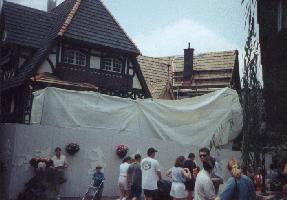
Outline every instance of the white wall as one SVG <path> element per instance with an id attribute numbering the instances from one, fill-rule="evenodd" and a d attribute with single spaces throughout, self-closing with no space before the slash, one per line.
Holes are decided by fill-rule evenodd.
<path id="1" fill-rule="evenodd" d="M 90 68 L 99 69 L 100 69 L 101 62 L 101 58 L 99 57 L 94 56 L 90 56 Z"/>
<path id="2" fill-rule="evenodd" d="M 19 58 L 19 63 L 18 68 L 20 68 L 22 66 L 26 59 L 23 58 Z"/>
<path id="3" fill-rule="evenodd" d="M 37 72 L 38 74 L 46 72 L 51 73 L 53 73 L 51 66 L 47 60 L 45 60 L 39 68 Z M 50 54 L 49 56 L 49 60 L 50 59 L 54 66 L 55 68 L 56 66 L 56 54 Z"/>
<path id="4" fill-rule="evenodd" d="M 8 199 L 8 195 L 10 187 L 10 179 L 12 170 L 12 160 L 14 152 L 14 139 L 15 127 L 11 127 L 8 129 L 3 130 L 0 124 L 0 162 L 2 163 L 3 167 L 3 172 L 1 168 L 0 179 L 0 199 Z"/>
<path id="5" fill-rule="evenodd" d="M 104 172 L 106 177 L 106 181 L 104 191 L 104 195 L 114 196 L 117 195 L 117 181 L 119 173 L 119 167 L 121 160 L 115 155 L 115 147 L 119 144 L 127 144 L 130 148 L 129 155 L 136 153 L 140 153 L 144 156 L 147 149 L 152 146 L 159 150 L 157 157 L 163 172 L 173 166 L 175 158 L 179 155 L 186 155 L 192 151 L 197 155 L 198 149 L 191 146 L 185 146 L 179 145 L 173 142 L 166 142 L 161 140 L 138 137 L 129 135 L 117 134 L 107 134 L 103 135 L 101 131 L 97 131 L 92 129 L 81 129 L 61 128 L 45 126 L 12 124 L 4 124 L 0 126 L 0 142 L 8 141 L 10 136 L 12 152 L 11 156 L 12 160 L 11 175 L 7 174 L 10 178 L 11 183 L 9 189 L 10 198 L 16 197 L 19 192 L 23 190 L 24 184 L 32 177 L 33 173 L 28 161 L 35 156 L 40 156 L 51 155 L 55 147 L 60 146 L 63 150 L 66 143 L 75 142 L 79 144 L 81 149 L 75 156 L 67 156 L 69 167 L 66 174 L 68 179 L 67 183 L 62 185 L 62 193 L 64 197 L 77 197 L 82 196 L 91 180 L 91 170 L 98 164 L 104 165 Z M 220 157 L 224 166 L 229 158 L 239 156 L 239 152 L 231 152 L 228 150 L 221 150 Z M 3 144 L 0 150 L 5 153 L 3 150 Z"/>
<path id="6" fill-rule="evenodd" d="M 133 78 L 133 88 L 140 89 L 142 89 L 142 87 L 137 76 L 137 74 L 135 74 L 135 76 Z"/>

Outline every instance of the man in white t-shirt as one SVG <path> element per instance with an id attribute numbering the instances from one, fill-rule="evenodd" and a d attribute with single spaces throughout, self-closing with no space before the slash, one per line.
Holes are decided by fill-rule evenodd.
<path id="1" fill-rule="evenodd" d="M 203 168 L 198 174 L 196 178 L 195 186 L 194 191 L 194 200 L 215 200 L 216 197 L 214 185 L 211 179 L 211 173 L 213 169 L 215 164 L 215 160 L 211 157 L 207 155 L 203 161 Z"/>
<path id="2" fill-rule="evenodd" d="M 53 172 L 54 178 L 55 190 L 57 194 L 57 199 L 60 199 L 60 184 L 61 184 L 67 181 L 66 180 L 64 174 L 64 168 L 65 170 L 68 166 L 66 158 L 66 156 L 61 154 L 61 149 L 60 147 L 56 147 L 55 152 L 55 157 L 54 155 L 51 159 L 53 162 L 53 166 L 50 168 L 52 168 L 54 173 Z"/>
<path id="3" fill-rule="evenodd" d="M 157 185 L 158 180 L 162 179 L 161 178 L 161 174 L 158 161 L 155 158 L 155 153 L 158 151 L 152 147 L 148 149 L 147 153 L 148 157 L 144 158 L 141 162 L 142 176 L 142 187 L 144 192 L 145 198 L 145 200 L 152 200 L 156 198 L 158 188 Z"/>

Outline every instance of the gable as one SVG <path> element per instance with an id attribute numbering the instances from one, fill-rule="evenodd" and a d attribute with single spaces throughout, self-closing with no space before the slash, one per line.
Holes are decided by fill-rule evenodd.
<path id="1" fill-rule="evenodd" d="M 101 47 L 111 48 L 136 54 L 139 54 L 140 52 L 135 45 L 120 26 L 112 15 L 103 4 L 100 0 L 82 0 L 78 10 L 68 27 L 64 34 L 64 37 L 73 39 L 77 40 Z"/>

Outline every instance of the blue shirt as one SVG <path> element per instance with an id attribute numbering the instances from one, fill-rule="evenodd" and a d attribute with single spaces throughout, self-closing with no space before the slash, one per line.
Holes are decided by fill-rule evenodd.
<path id="1" fill-rule="evenodd" d="M 235 196 L 235 191 L 237 191 L 237 195 L 238 199 L 241 200 L 252 200 L 256 199 L 256 194 L 254 185 L 250 178 L 244 175 L 240 175 L 242 176 L 238 179 L 237 180 L 237 190 L 235 188 L 235 180 L 233 177 L 229 178 L 225 185 L 223 190 L 221 194 L 220 195 L 220 199 L 223 200 L 232 200 Z"/>
<path id="2" fill-rule="evenodd" d="M 182 172 L 183 168 L 181 167 L 172 167 L 171 172 L 172 170 L 172 181 L 175 182 L 179 183 L 183 183 L 187 180 L 186 179 L 182 174 Z"/>
<path id="3" fill-rule="evenodd" d="M 103 180 L 105 180 L 104 174 L 101 172 L 95 172 L 93 176 L 94 184 L 94 186 L 99 186 L 103 187 L 103 184 L 101 184 Z"/>

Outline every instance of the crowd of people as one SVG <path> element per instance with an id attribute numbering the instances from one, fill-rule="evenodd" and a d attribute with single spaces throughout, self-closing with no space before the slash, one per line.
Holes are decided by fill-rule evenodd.
<path id="1" fill-rule="evenodd" d="M 256 194 L 254 184 L 250 178 L 242 174 L 238 162 L 233 159 L 228 162 L 227 168 L 230 172 L 231 176 L 225 184 L 223 189 L 219 194 L 218 191 L 219 185 L 223 183 L 223 178 L 216 172 L 218 172 L 216 160 L 210 156 L 210 152 L 208 148 L 201 148 L 199 151 L 199 156 L 202 166 L 201 170 L 195 161 L 195 153 L 190 153 L 186 159 L 184 156 L 178 156 L 175 161 L 174 165 L 164 174 L 171 179 L 171 186 L 168 192 L 171 197 L 175 200 L 231 200 L 235 199 L 242 200 L 251 200 L 256 199 Z M 129 157 L 124 158 L 122 163 L 120 166 L 120 173 L 118 183 L 120 194 L 119 200 L 125 200 L 130 199 L 135 200 L 140 199 L 143 190 L 143 193 L 145 200 L 155 200 L 159 199 L 159 191 L 158 184 L 162 179 L 162 177 L 159 163 L 155 158 L 157 151 L 154 147 L 147 150 L 147 157 L 141 160 L 141 155 L 137 154 L 133 158 Z"/>
<path id="2" fill-rule="evenodd" d="M 209 148 L 201 148 L 198 155 L 200 163 L 196 163 L 194 153 L 190 153 L 186 159 L 184 156 L 179 156 L 175 159 L 174 166 L 165 172 L 165 176 L 170 177 L 169 181 L 163 180 L 159 162 L 156 159 L 156 154 L 158 151 L 152 147 L 147 150 L 147 155 L 144 159 L 140 154 L 135 154 L 133 158 L 129 156 L 125 157 L 120 165 L 118 183 L 120 200 L 140 200 L 143 194 L 145 200 L 168 200 L 168 198 L 159 196 L 160 190 L 159 183 L 171 183 L 170 187 L 166 187 L 168 191 L 168 196 L 176 200 L 231 200 L 235 199 L 240 200 L 252 200 L 256 199 L 255 181 L 257 175 L 252 176 L 244 169 L 241 170 L 239 163 L 234 158 L 228 161 L 227 168 L 231 175 L 219 193 L 219 185 L 223 184 L 223 180 L 220 167 L 217 161 L 211 156 Z M 64 169 L 68 167 L 67 161 L 65 156 L 61 154 L 61 150 L 58 146 L 55 150 L 55 156 L 52 157 L 53 163 L 52 169 L 54 170 L 55 182 L 58 183 L 56 189 L 58 199 L 60 199 L 59 192 L 59 185 L 65 181 L 64 174 Z M 103 186 L 104 175 L 101 171 L 102 167 L 98 165 L 93 176 L 94 182 L 94 186 L 100 188 L 96 199 L 100 200 L 104 185 Z M 281 181 L 285 186 L 282 188 L 287 191 L 287 160 L 281 166 Z M 277 177 L 275 171 L 271 168 L 267 172 L 267 179 L 271 180 Z"/>

